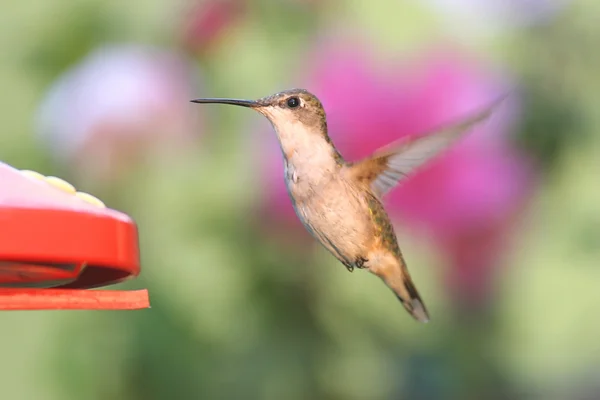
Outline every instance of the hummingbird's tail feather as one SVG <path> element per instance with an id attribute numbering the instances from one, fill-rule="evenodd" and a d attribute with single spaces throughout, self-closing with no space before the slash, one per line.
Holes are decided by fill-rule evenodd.
<path id="1" fill-rule="evenodd" d="M 408 275 L 405 275 L 403 281 L 404 290 L 399 291 L 392 288 L 398 298 L 409 313 L 417 320 L 424 323 L 429 322 L 429 316 L 426 307 L 411 279 Z M 399 292 L 409 293 L 406 299 L 399 294 Z"/>
<path id="2" fill-rule="evenodd" d="M 429 315 L 424 303 L 415 286 L 410 276 L 406 267 L 401 260 L 395 259 L 394 262 L 388 262 L 375 268 L 371 268 L 371 271 L 380 277 L 385 283 L 395 294 L 405 308 L 417 321 L 425 323 L 429 322 Z"/>

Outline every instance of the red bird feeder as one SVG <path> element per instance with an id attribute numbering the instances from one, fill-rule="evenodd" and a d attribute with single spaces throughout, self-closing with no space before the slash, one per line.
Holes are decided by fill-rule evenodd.
<path id="1" fill-rule="evenodd" d="M 140 269 L 137 228 L 132 219 L 124 214 L 105 207 L 102 202 L 89 194 L 78 192 L 68 183 L 58 178 L 46 177 L 31 171 L 20 171 L 0 162 L 0 310 L 85 309 L 137 309 L 150 307 L 147 290 L 127 291 L 103 290 L 86 290 L 123 281 L 138 276 Z"/>

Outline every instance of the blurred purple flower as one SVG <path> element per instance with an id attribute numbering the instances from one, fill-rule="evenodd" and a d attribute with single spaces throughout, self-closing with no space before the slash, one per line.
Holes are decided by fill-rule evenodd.
<path id="1" fill-rule="evenodd" d="M 446 253 L 452 265 L 448 279 L 453 292 L 476 296 L 482 293 L 495 263 L 502 235 L 508 227 L 506 222 L 522 207 L 532 187 L 532 171 L 527 160 L 509 145 L 508 135 L 515 116 L 514 105 L 507 102 L 487 123 L 480 126 L 446 153 L 423 168 L 386 197 L 386 205 L 392 217 L 402 217 L 401 221 L 430 234 Z M 353 161 L 366 156 L 378 148 L 402 137 L 425 133 L 442 125 L 453 122 L 489 104 L 500 96 L 506 88 L 506 82 L 473 62 L 449 52 L 433 52 L 420 63 L 384 72 L 371 63 L 367 53 L 354 47 L 324 47 L 315 53 L 315 67 L 311 72 L 309 87 L 320 97 L 327 111 L 330 135 L 344 157 Z M 269 158 L 267 185 L 267 210 L 290 226 L 299 224 L 291 221 L 296 219 L 283 184 L 280 151 L 272 149 L 273 156 Z"/>
<path id="2" fill-rule="evenodd" d="M 220 42 L 230 28 L 240 21 L 247 7 L 247 0 L 203 0 L 198 2 L 187 16 L 187 20 L 184 24 L 184 28 L 182 32 L 182 40 L 184 47 L 194 53 L 202 54 L 211 50 L 214 46 Z"/>
<path id="3" fill-rule="evenodd" d="M 193 139 L 192 135 L 197 132 L 197 117 L 198 109 L 189 107 L 188 100 L 197 95 L 193 90 L 195 86 L 190 67 L 179 55 L 157 49 L 133 45 L 105 46 L 96 50 L 56 80 L 43 100 L 39 111 L 38 134 L 50 149 L 54 157 L 64 164 L 76 166 L 82 174 L 103 180 L 115 177 L 151 148 L 164 152 L 171 147 L 184 146 Z"/>

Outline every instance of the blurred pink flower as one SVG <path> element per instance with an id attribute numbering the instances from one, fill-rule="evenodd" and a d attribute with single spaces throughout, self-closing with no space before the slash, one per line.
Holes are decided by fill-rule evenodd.
<path id="1" fill-rule="evenodd" d="M 184 47 L 194 53 L 198 53 L 202 54 L 208 51 L 221 41 L 231 27 L 241 20 L 247 6 L 247 0 L 202 0 L 197 2 L 189 13 L 182 32 L 182 40 Z"/>
<path id="2" fill-rule="evenodd" d="M 502 253 L 510 232 L 515 225 L 517 215 L 524 207 L 534 187 L 534 176 L 530 163 L 515 150 L 507 147 L 469 147 L 460 145 L 441 160 L 434 162 L 400 187 L 390 198 L 390 205 L 398 210 L 399 220 L 429 234 L 445 253 L 450 267 L 447 271 L 446 278 L 450 292 L 460 303 L 474 305 L 484 300 L 487 295 L 492 295 L 492 279 L 495 271 L 502 261 Z"/>
<path id="3" fill-rule="evenodd" d="M 53 156 L 64 164 L 76 167 L 76 172 L 101 180 L 109 180 L 117 176 L 135 162 L 138 158 L 151 149 L 160 149 L 159 154 L 164 153 L 170 148 L 180 148 L 193 140 L 197 130 L 197 119 L 198 109 L 190 107 L 188 101 L 198 94 L 190 66 L 185 59 L 176 54 L 157 49 L 133 45 L 105 46 L 95 50 L 55 81 L 44 98 L 39 111 L 38 128 L 39 137 L 49 148 Z"/>
<path id="4" fill-rule="evenodd" d="M 488 122 L 480 126 L 445 154 L 433 161 L 387 196 L 385 202 L 392 217 L 430 234 L 446 253 L 452 266 L 448 278 L 452 292 L 477 295 L 485 287 L 499 251 L 501 233 L 506 231 L 507 221 L 524 205 L 532 186 L 532 171 L 527 160 L 509 145 L 510 126 L 515 118 L 514 103 L 507 101 Z M 366 52 L 354 47 L 323 47 L 316 53 L 308 87 L 322 100 L 327 112 L 330 135 L 343 156 L 351 162 L 366 156 L 378 148 L 402 137 L 425 133 L 441 125 L 453 122 L 489 104 L 503 94 L 508 87 L 505 79 L 455 53 L 433 52 L 416 64 L 386 71 L 375 65 Z M 283 183 L 283 170 L 280 150 L 273 148 L 267 164 L 266 205 L 269 213 L 285 222 L 287 227 L 299 226 Z"/>

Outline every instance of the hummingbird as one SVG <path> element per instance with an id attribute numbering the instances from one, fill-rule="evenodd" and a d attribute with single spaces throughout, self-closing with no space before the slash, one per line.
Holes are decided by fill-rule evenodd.
<path id="1" fill-rule="evenodd" d="M 437 129 L 429 134 L 397 141 L 376 151 L 362 160 L 351 162 L 345 160 L 336 148 L 328 134 L 326 114 L 322 103 L 315 95 L 304 89 L 291 89 L 255 100 L 248 100 L 225 98 L 202 98 L 190 100 L 195 103 L 211 103 L 235 105 L 250 108 L 259 112 L 269 120 L 277 135 L 285 167 L 284 177 L 288 193 L 297 216 L 311 235 L 319 242 L 351 272 L 356 268 L 365 269 L 377 276 L 389 287 L 410 314 L 418 321 L 425 323 L 429 321 L 429 313 L 410 275 L 391 222 L 384 208 L 383 201 L 384 196 L 426 162 L 439 154 L 479 123 L 485 120 L 491 113 L 495 103 L 455 123 Z"/>

